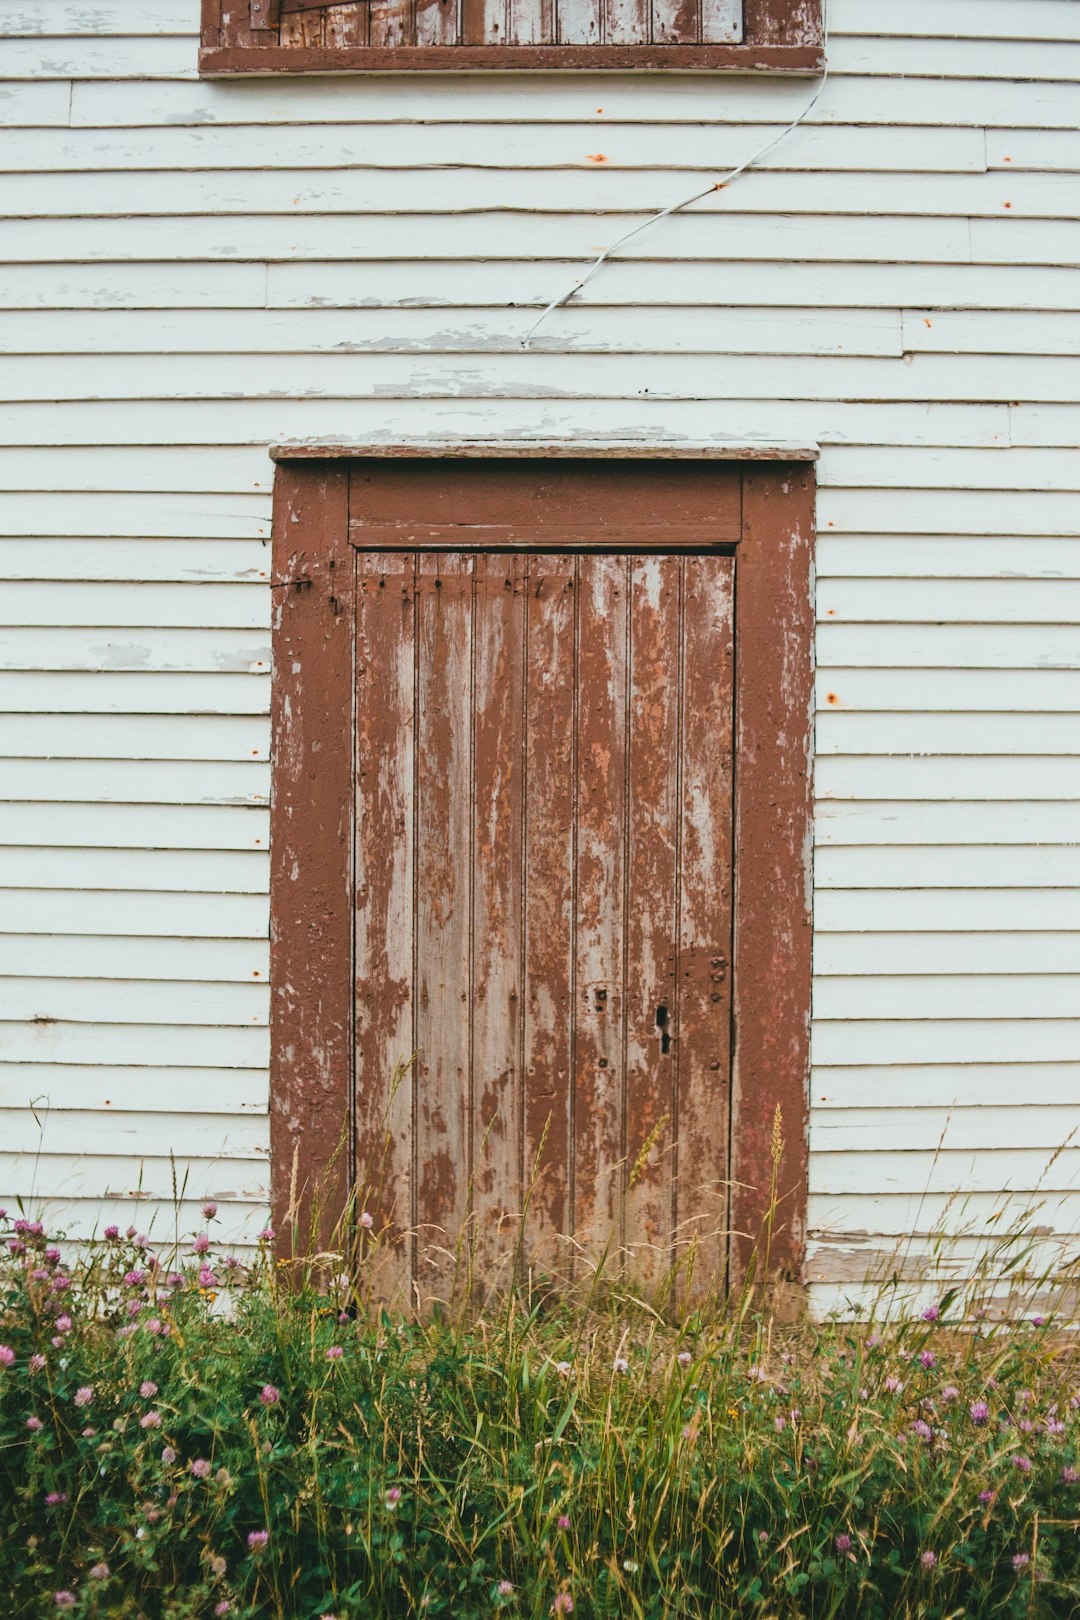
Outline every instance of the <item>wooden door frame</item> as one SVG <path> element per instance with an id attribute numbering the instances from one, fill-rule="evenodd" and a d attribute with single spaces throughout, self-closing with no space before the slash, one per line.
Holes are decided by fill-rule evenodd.
<path id="1" fill-rule="evenodd" d="M 784 1149 L 777 1176 L 779 1205 L 772 1241 L 772 1263 L 791 1281 L 801 1281 L 806 1231 L 811 929 L 814 469 L 813 449 L 512 443 L 495 444 L 285 445 L 274 448 L 271 872 L 271 1046 L 270 1079 L 271 1204 L 280 1242 L 292 1242 L 292 1210 L 303 1242 L 312 1227 L 312 1188 L 320 1189 L 318 1225 L 324 1238 L 345 1202 L 352 1179 L 350 1119 L 354 1060 L 353 865 L 355 548 L 349 533 L 350 467 L 368 458 L 413 457 L 726 461 L 740 464 L 741 524 L 735 551 L 735 872 L 733 966 L 732 1155 L 732 1269 L 743 1271 L 767 1217 L 775 1110 L 781 1109 Z"/>

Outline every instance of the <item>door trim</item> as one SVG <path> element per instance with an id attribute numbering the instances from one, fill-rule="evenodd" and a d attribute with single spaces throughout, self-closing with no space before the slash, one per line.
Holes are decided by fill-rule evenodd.
<path id="1" fill-rule="evenodd" d="M 292 1244 L 287 1214 L 295 1209 L 303 1243 L 314 1226 L 326 1237 L 352 1182 L 350 1114 L 353 1066 L 353 847 L 355 536 L 350 537 L 349 472 L 365 463 L 365 453 L 334 447 L 280 447 L 275 453 L 272 586 L 273 628 L 271 863 L 271 1203 L 281 1242 Z M 735 853 L 732 1107 L 732 1272 L 744 1272 L 767 1213 L 775 1109 L 781 1109 L 784 1149 L 777 1177 L 779 1208 L 772 1237 L 772 1262 L 791 1281 L 801 1280 L 806 1228 L 811 926 L 811 773 L 814 615 L 812 593 L 815 484 L 811 453 L 787 450 L 785 460 L 711 454 L 704 450 L 676 458 L 700 462 L 702 511 L 707 511 L 709 463 L 738 461 L 742 520 L 721 546 L 735 552 Z M 439 447 L 426 455 L 477 457 L 496 453 L 479 446 Z M 601 455 L 600 447 L 563 445 L 560 458 Z M 619 446 L 616 459 L 647 459 L 647 449 Z M 419 459 L 426 453 L 410 445 L 398 453 Z M 315 1187 L 321 1190 L 320 1209 L 311 1208 Z"/>

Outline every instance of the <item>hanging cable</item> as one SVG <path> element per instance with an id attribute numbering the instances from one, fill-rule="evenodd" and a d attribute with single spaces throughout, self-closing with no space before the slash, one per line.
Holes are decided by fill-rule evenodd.
<path id="1" fill-rule="evenodd" d="M 651 216 L 624 234 L 597 256 L 584 275 L 562 294 L 551 301 L 543 310 L 521 342 L 522 348 L 527 348 L 540 327 L 555 310 L 565 305 L 586 286 L 608 260 L 629 241 L 666 218 L 681 211 L 707 196 L 724 189 L 757 164 L 802 124 L 818 101 L 828 81 L 827 57 L 815 92 L 798 116 L 756 152 L 716 181 Z M 822 11 L 823 35 L 823 49 L 827 48 L 827 12 L 824 4 Z"/>

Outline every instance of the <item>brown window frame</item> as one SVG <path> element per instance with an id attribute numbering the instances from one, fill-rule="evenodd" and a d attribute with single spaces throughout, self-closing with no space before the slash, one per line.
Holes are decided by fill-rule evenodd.
<path id="1" fill-rule="evenodd" d="M 271 876 L 271 1202 L 279 1232 L 298 1211 L 301 1231 L 310 1230 L 312 1188 L 319 1187 L 322 1217 L 334 1221 L 347 1200 L 353 1170 L 342 1147 L 354 1111 L 353 849 L 355 538 L 350 532 L 350 474 L 367 459 L 394 456 L 588 458 L 613 455 L 611 446 L 502 446 L 278 447 L 274 492 Z M 814 477 L 813 450 L 734 450 L 700 447 L 651 453 L 670 459 L 737 461 L 742 480 L 739 536 L 722 542 L 735 553 L 735 883 L 733 940 L 732 1181 L 732 1272 L 744 1270 L 770 1204 L 768 1178 L 775 1108 L 781 1107 L 785 1148 L 778 1175 L 779 1212 L 772 1242 L 772 1262 L 792 1281 L 802 1280 L 807 1213 L 811 919 Z M 622 451 L 623 459 L 649 460 L 649 452 L 635 446 Z"/>
<path id="2" fill-rule="evenodd" d="M 234 14 L 241 10 L 246 0 L 202 0 L 202 32 L 198 69 L 203 76 L 270 74 L 485 70 L 666 70 L 809 74 L 823 71 L 822 0 L 743 0 L 743 37 L 740 42 L 704 44 L 590 44 L 371 46 L 280 45 L 277 41 L 278 0 L 248 0 L 250 22 L 238 22 Z M 309 3 L 300 11 L 293 0 L 289 14 L 314 15 L 322 7 Z"/>

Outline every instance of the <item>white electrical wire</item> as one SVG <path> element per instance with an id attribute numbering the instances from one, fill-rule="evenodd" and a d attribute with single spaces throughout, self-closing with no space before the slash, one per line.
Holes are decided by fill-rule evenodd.
<path id="1" fill-rule="evenodd" d="M 522 341 L 521 346 L 527 348 L 540 327 L 555 310 L 567 304 L 598 272 L 604 264 L 627 242 L 665 218 L 677 213 L 714 192 L 723 190 L 756 164 L 791 134 L 806 118 L 818 101 L 828 81 L 828 62 L 826 57 L 820 80 L 814 93 L 797 117 L 761 148 L 717 181 L 658 212 L 624 234 L 597 256 L 584 275 L 565 292 L 550 302 L 543 310 Z M 826 10 L 823 5 L 823 48 L 827 48 L 827 25 Z"/>

